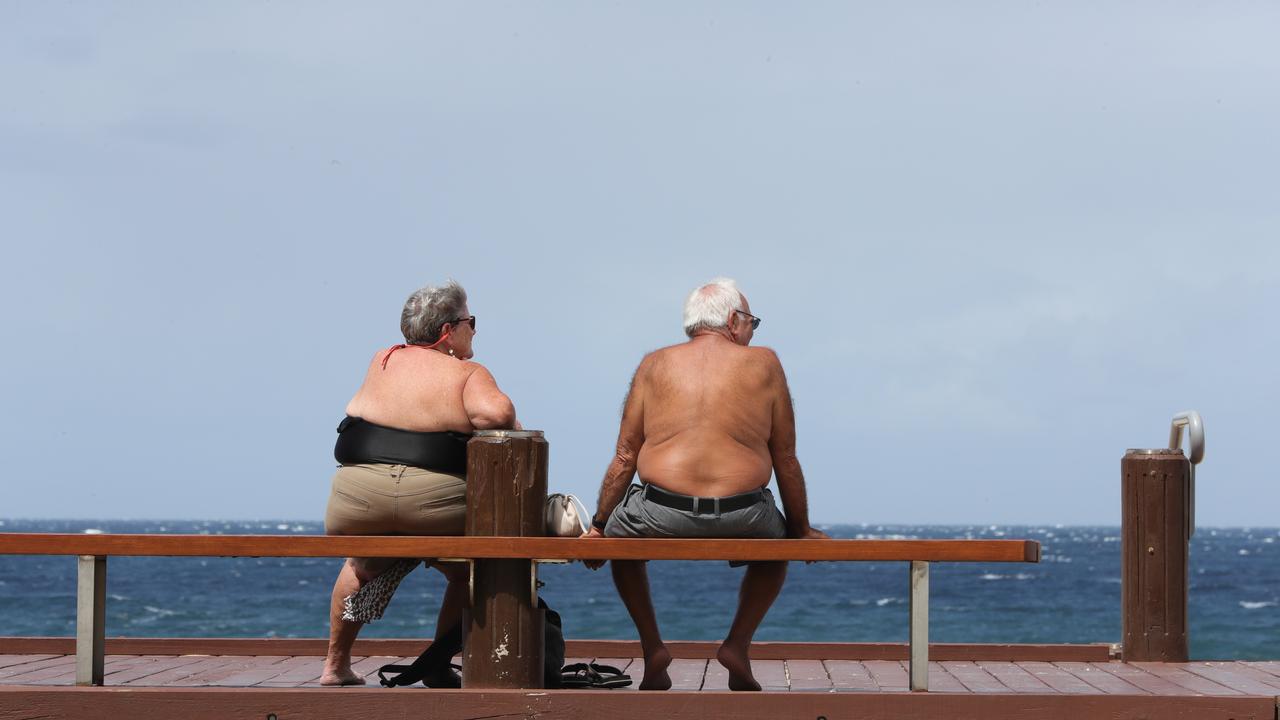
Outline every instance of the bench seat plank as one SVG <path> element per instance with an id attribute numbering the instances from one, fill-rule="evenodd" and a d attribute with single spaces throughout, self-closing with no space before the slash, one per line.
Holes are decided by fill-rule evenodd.
<path id="1" fill-rule="evenodd" d="M 535 559 L 884 561 L 973 562 L 1039 562 L 1041 548 L 1037 541 L 941 539 L 899 540 L 808 540 L 616 538 L 582 540 L 575 538 L 269 535 L 211 535 L 0 533 L 0 554 L 123 556 L 274 557 L 437 557 Z"/>

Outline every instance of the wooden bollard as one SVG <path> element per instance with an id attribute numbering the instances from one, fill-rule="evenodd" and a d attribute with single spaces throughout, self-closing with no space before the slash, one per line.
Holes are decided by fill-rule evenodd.
<path id="1" fill-rule="evenodd" d="M 1188 587 L 1188 549 L 1191 530 L 1190 515 L 1192 511 L 1191 465 L 1180 449 L 1129 450 L 1122 460 L 1122 611 L 1123 657 L 1126 661 L 1187 662 L 1188 656 L 1187 609 Z"/>
<path id="2" fill-rule="evenodd" d="M 536 564 L 529 560 L 474 560 L 471 593 L 463 655 L 463 685 L 467 688 L 543 688 L 543 611 L 536 607 Z M 547 494 L 548 445 L 541 431 L 478 431 L 468 443 L 466 536 L 543 536 L 545 532 L 545 506 Z"/>

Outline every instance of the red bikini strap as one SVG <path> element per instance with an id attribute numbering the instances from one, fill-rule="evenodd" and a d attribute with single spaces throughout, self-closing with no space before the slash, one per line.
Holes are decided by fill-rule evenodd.
<path id="1" fill-rule="evenodd" d="M 385 355 L 381 365 L 384 370 L 391 355 L 398 350 L 409 347 L 427 349 L 433 349 L 449 337 L 449 333 L 445 333 L 435 342 L 429 345 L 420 345 L 398 344 L 391 347 Z"/>

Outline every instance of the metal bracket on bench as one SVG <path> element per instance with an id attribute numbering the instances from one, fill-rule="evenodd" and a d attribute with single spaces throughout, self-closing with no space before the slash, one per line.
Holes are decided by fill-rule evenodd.
<path id="1" fill-rule="evenodd" d="M 470 607 L 475 605 L 476 563 L 474 559 L 452 558 L 438 558 L 438 562 L 465 562 L 468 566 L 468 598 Z M 538 595 L 537 591 L 539 582 L 537 576 L 538 561 L 530 561 L 530 577 L 531 605 L 536 608 Z"/>
<path id="2" fill-rule="evenodd" d="M 475 570 L 475 560 L 467 558 L 445 557 L 436 558 L 436 562 L 446 563 L 466 563 L 468 566 L 468 606 L 474 606 Z"/>
<path id="3" fill-rule="evenodd" d="M 909 671 L 911 691 L 928 691 L 928 657 L 929 649 L 928 626 L 929 566 L 928 561 L 912 561 L 910 569 Z"/>
<path id="4" fill-rule="evenodd" d="M 106 556 L 80 555 L 78 559 L 77 587 L 76 654 L 76 685 L 103 685 L 105 645 L 106 560 Z"/>

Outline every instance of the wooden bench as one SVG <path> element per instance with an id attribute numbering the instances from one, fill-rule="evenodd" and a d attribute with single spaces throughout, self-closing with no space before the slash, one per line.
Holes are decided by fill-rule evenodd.
<path id="1" fill-rule="evenodd" d="M 77 685 L 102 685 L 105 649 L 106 559 L 111 556 L 269 557 L 342 557 L 437 558 L 464 561 L 499 559 L 534 561 L 531 585 L 536 581 L 536 562 L 595 559 L 624 560 L 901 561 L 910 563 L 909 659 L 910 689 L 921 692 L 928 689 L 928 622 L 929 564 L 933 562 L 1039 562 L 1040 543 L 1027 540 L 753 540 L 729 539 L 579 539 L 523 537 L 322 536 L 279 535 L 225 535 L 41 534 L 0 533 L 0 555 L 78 555 L 76 658 Z"/>

